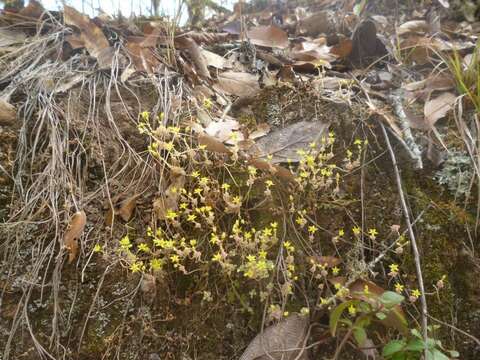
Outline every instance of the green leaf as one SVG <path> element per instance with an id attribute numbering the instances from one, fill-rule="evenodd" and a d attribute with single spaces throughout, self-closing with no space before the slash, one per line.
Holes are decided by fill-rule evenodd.
<path id="1" fill-rule="evenodd" d="M 404 340 L 392 340 L 384 346 L 382 353 L 383 356 L 386 357 L 390 356 L 403 350 L 406 344 Z"/>
<path id="2" fill-rule="evenodd" d="M 394 307 L 392 306 L 398 305 L 403 302 L 405 298 L 401 295 L 395 292 L 389 291 L 385 291 L 379 298 L 380 301 L 387 307 Z"/>
<path id="3" fill-rule="evenodd" d="M 412 335 L 413 335 L 418 338 L 421 339 L 423 339 L 421 334 L 420 333 L 417 329 L 412 329 L 411 331 Z"/>
<path id="4" fill-rule="evenodd" d="M 355 305 L 358 301 L 356 300 L 353 300 L 342 303 L 335 308 L 330 315 L 329 323 L 330 329 L 332 336 L 335 336 L 337 327 L 341 316 L 346 309 L 351 305 Z"/>
<path id="5" fill-rule="evenodd" d="M 449 350 L 450 357 L 456 358 L 459 357 L 459 352 L 454 350 Z"/>
<path id="6" fill-rule="evenodd" d="M 353 335 L 357 343 L 360 347 L 364 346 L 367 336 L 365 329 L 362 327 L 355 327 L 353 330 Z"/>
<path id="7" fill-rule="evenodd" d="M 425 344 L 422 339 L 416 339 L 409 341 L 409 342 L 405 348 L 405 350 L 409 351 L 422 352 L 425 348 Z"/>
<path id="8" fill-rule="evenodd" d="M 426 358 L 426 360 L 449 360 L 449 357 L 444 354 L 440 351 L 436 349 L 430 349 L 432 350 L 428 350 Z"/>
<path id="9" fill-rule="evenodd" d="M 383 320 L 388 316 L 384 313 L 382 312 L 378 312 L 375 314 L 378 319 Z"/>

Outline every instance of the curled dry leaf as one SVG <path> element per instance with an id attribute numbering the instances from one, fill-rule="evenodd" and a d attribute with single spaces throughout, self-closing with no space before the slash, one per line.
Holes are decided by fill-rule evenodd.
<path id="1" fill-rule="evenodd" d="M 218 153 L 229 154 L 232 152 L 221 142 L 214 137 L 204 133 L 202 133 L 198 135 L 198 139 L 199 145 L 204 146 L 206 150 Z"/>
<path id="2" fill-rule="evenodd" d="M 238 72 L 228 71 L 221 74 L 218 78 L 217 82 L 214 86 L 215 89 L 221 92 L 231 95 L 242 97 L 246 97 L 251 96 L 259 91 L 260 89 L 257 76 L 249 73 L 243 72 Z"/>
<path id="3" fill-rule="evenodd" d="M 92 21 L 87 16 L 80 13 L 73 8 L 65 5 L 64 8 L 64 18 L 65 24 L 74 26 L 80 30 L 80 33 L 77 40 L 81 42 L 91 55 L 96 58 L 100 68 L 105 69 L 111 67 L 113 56 L 113 48 L 111 48 L 107 39 L 100 28 Z"/>
<path id="4" fill-rule="evenodd" d="M 331 11 L 320 11 L 306 18 L 301 20 L 297 25 L 297 32 L 309 36 L 317 36 L 321 34 L 328 34 L 335 33 L 337 29 L 336 24 L 335 13 Z"/>
<path id="5" fill-rule="evenodd" d="M 118 211 L 119 216 L 126 222 L 128 222 L 131 218 L 135 209 L 139 195 L 135 195 L 125 200 L 121 205 Z"/>
<path id="6" fill-rule="evenodd" d="M 397 30 L 397 34 L 399 35 L 403 35 L 409 33 L 424 33 L 428 32 L 430 27 L 426 20 L 413 20 L 412 21 L 408 21 L 399 26 Z"/>
<path id="7" fill-rule="evenodd" d="M 387 291 L 370 281 L 359 279 L 348 286 L 352 298 L 370 303 L 378 303 L 380 297 Z M 409 333 L 406 317 L 400 305 L 396 305 L 386 314 L 386 318 L 380 321 L 384 326 L 394 328 L 405 335 Z M 366 286 L 368 289 L 368 294 L 366 294 Z"/>
<path id="8" fill-rule="evenodd" d="M 210 78 L 210 74 L 208 70 L 206 60 L 202 54 L 201 49 L 193 39 L 188 36 L 184 35 L 179 35 L 174 40 L 176 48 L 188 50 L 187 51 L 194 65 L 198 75 L 205 78 Z"/>
<path id="9" fill-rule="evenodd" d="M 425 103 L 424 111 L 425 121 L 427 126 L 432 129 L 437 121 L 446 115 L 448 111 L 452 109 L 457 97 L 452 93 L 447 92 L 442 94 L 435 98 L 430 100 Z"/>
<path id="10" fill-rule="evenodd" d="M 320 139 L 327 131 L 329 124 L 321 121 L 301 121 L 290 125 L 282 129 L 278 129 L 259 139 L 256 144 L 256 150 L 252 151 L 252 155 L 258 158 L 266 157 L 272 155 L 272 163 L 277 163 L 290 161 L 297 162 L 301 159 L 298 154 L 298 150 L 308 148 L 309 144 L 314 142 L 318 143 Z"/>
<path id="11" fill-rule="evenodd" d="M 240 360 L 261 360 L 265 359 L 284 360 L 303 360 L 307 359 L 307 350 L 305 349 L 308 325 L 308 317 L 302 316 L 298 314 L 294 314 L 282 320 L 278 323 L 268 327 L 256 336 L 250 343 L 240 358 Z M 288 349 L 297 349 L 292 351 Z"/>
<path id="12" fill-rule="evenodd" d="M 255 27 L 251 29 L 247 32 L 247 36 L 250 40 L 251 43 L 256 45 L 274 48 L 278 48 L 283 49 L 289 47 L 288 37 L 287 33 L 281 29 L 273 25 L 268 26 L 263 26 Z"/>
<path id="13" fill-rule="evenodd" d="M 165 220 L 167 214 L 169 210 L 176 211 L 178 208 L 179 189 L 183 188 L 185 183 L 185 176 L 173 176 L 173 180 L 165 192 L 162 196 L 154 200 L 153 206 L 156 216 L 158 220 Z"/>
<path id="14" fill-rule="evenodd" d="M 68 228 L 65 234 L 63 243 L 69 254 L 69 258 L 68 262 L 71 263 L 76 257 L 78 253 L 78 240 L 82 234 L 84 230 L 86 223 L 86 215 L 83 210 L 75 213 L 70 220 Z"/>
<path id="15" fill-rule="evenodd" d="M 279 165 L 270 163 L 264 160 L 258 159 L 250 159 L 249 164 L 260 170 L 268 171 L 269 172 L 273 175 L 282 178 L 286 180 L 292 181 L 296 178 L 295 177 L 291 171 L 286 168 Z"/>
<path id="16" fill-rule="evenodd" d="M 203 49 L 201 49 L 201 53 L 205 60 L 208 66 L 211 66 L 216 68 L 219 69 L 231 68 L 232 67 L 228 60 L 221 56 L 207 50 Z"/>
<path id="17" fill-rule="evenodd" d="M 14 106 L 9 103 L 5 100 L 0 98 L 0 125 L 10 125 L 15 122 L 16 116 L 16 111 Z"/>

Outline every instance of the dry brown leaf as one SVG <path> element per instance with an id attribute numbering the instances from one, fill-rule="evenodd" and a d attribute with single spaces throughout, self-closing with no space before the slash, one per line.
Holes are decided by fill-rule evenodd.
<path id="1" fill-rule="evenodd" d="M 142 71 L 151 74 L 157 72 L 159 72 L 158 69 L 162 64 L 156 57 L 152 50 L 148 48 L 145 48 L 140 45 L 135 43 L 127 42 L 126 47 L 127 52 L 131 59 L 136 71 Z"/>
<path id="2" fill-rule="evenodd" d="M 322 11 L 313 14 L 310 16 L 300 21 L 297 26 L 297 33 L 309 36 L 317 36 L 321 34 L 330 34 L 336 32 L 336 28 L 335 13 L 331 11 Z"/>
<path id="3" fill-rule="evenodd" d="M 334 55 L 339 58 L 345 58 L 349 56 L 352 51 L 353 47 L 353 43 L 351 39 L 345 38 L 341 39 L 339 43 L 334 46 L 330 49 L 330 53 Z"/>
<path id="4" fill-rule="evenodd" d="M 240 358 L 240 360 L 261 360 L 266 359 L 281 360 L 304 360 L 308 359 L 307 352 L 304 345 L 306 341 L 307 331 L 309 323 L 308 317 L 297 314 L 293 314 L 277 323 L 266 328 L 255 337 L 250 343 Z"/>
<path id="5" fill-rule="evenodd" d="M 270 172 L 273 175 L 290 181 L 294 181 L 295 177 L 293 173 L 289 170 L 284 167 L 280 166 L 281 165 L 272 164 L 264 160 L 258 159 L 250 159 L 248 163 L 258 169 Z"/>
<path id="6" fill-rule="evenodd" d="M 424 111 L 425 121 L 427 125 L 430 129 L 433 128 L 436 122 L 447 114 L 448 111 L 452 109 L 457 97 L 455 94 L 447 92 L 442 94 L 435 98 L 430 100 L 425 103 Z"/>
<path id="7" fill-rule="evenodd" d="M 375 23 L 371 20 L 367 19 L 358 24 L 353 33 L 352 38 L 352 50 L 349 59 L 353 65 L 362 66 L 368 65 L 380 58 L 388 54 L 384 44 L 382 42 L 377 36 L 377 31 Z"/>
<path id="8" fill-rule="evenodd" d="M 204 146 L 206 150 L 218 153 L 229 154 L 232 152 L 221 142 L 214 137 L 204 133 L 202 133 L 198 135 L 198 139 L 199 145 Z"/>
<path id="9" fill-rule="evenodd" d="M 169 210 L 176 211 L 178 208 L 179 189 L 183 188 L 185 184 L 185 176 L 174 176 L 172 182 L 165 192 L 164 195 L 154 200 L 153 206 L 156 216 L 158 220 L 165 220 L 167 214 Z"/>
<path id="10" fill-rule="evenodd" d="M 219 76 L 214 88 L 219 91 L 223 92 L 227 94 L 242 97 L 251 96 L 258 92 L 260 89 L 257 76 L 249 73 L 243 72 L 238 72 L 228 71 L 223 73 Z"/>
<path id="11" fill-rule="evenodd" d="M 80 34 L 78 40 L 82 41 L 85 47 L 91 55 L 97 59 L 98 64 L 101 69 L 105 69 L 111 67 L 114 49 L 110 47 L 109 43 L 102 31 L 89 17 L 80 13 L 73 8 L 65 5 L 64 8 L 64 18 L 65 24 L 74 26 L 80 30 Z"/>
<path id="12" fill-rule="evenodd" d="M 273 25 L 268 26 L 260 26 L 252 28 L 247 32 L 247 36 L 252 44 L 266 47 L 277 48 L 283 49 L 288 47 L 289 45 L 288 37 L 287 33 L 278 27 Z"/>
<path id="13" fill-rule="evenodd" d="M 15 107 L 2 98 L 0 98 L 0 125 L 10 125 L 14 123 L 16 118 L 16 112 Z"/>
<path id="14" fill-rule="evenodd" d="M 0 48 L 10 46 L 16 44 L 20 44 L 24 42 L 26 38 L 26 35 L 22 32 L 18 31 L 14 31 L 3 28 L 1 29 L 0 30 Z M 0 49 L 3 50 L 5 49 Z"/>
<path id="15" fill-rule="evenodd" d="M 359 279 L 348 286 L 352 298 L 373 304 L 378 302 L 378 298 L 384 294 L 386 290 L 382 288 L 370 281 Z M 406 325 L 405 315 L 400 305 L 395 305 L 392 310 L 388 312 L 387 317 L 380 322 L 387 327 L 392 327 L 404 334 L 408 334 L 409 331 Z M 365 289 L 367 285 L 369 294 L 366 294 Z"/>
<path id="16" fill-rule="evenodd" d="M 233 119 L 224 119 L 226 120 L 213 121 L 209 123 L 205 130 L 206 134 L 211 136 L 222 142 L 224 142 L 230 139 L 234 131 L 239 129 L 240 125 L 237 120 Z"/>
<path id="17" fill-rule="evenodd" d="M 126 222 L 128 222 L 131 218 L 135 209 L 139 195 L 134 195 L 123 202 L 118 211 L 118 215 Z"/>
<path id="18" fill-rule="evenodd" d="M 269 124 L 265 122 L 258 125 L 255 130 L 250 133 L 248 138 L 252 140 L 254 140 L 258 138 L 260 138 L 266 135 L 270 132 L 271 128 Z"/>
<path id="19" fill-rule="evenodd" d="M 81 236 L 84 230 L 86 223 L 86 215 L 83 210 L 75 213 L 70 220 L 68 228 L 64 236 L 64 245 L 67 250 L 69 254 L 69 258 L 68 262 L 70 263 L 77 257 L 78 251 L 78 240 Z"/>
<path id="20" fill-rule="evenodd" d="M 207 67 L 207 62 L 202 54 L 201 49 L 193 39 L 185 35 L 177 36 L 174 40 L 176 48 L 188 50 L 187 51 L 194 65 L 198 75 L 205 78 L 210 78 L 210 74 Z"/>
<path id="21" fill-rule="evenodd" d="M 411 20 L 413 21 L 408 21 L 399 26 L 397 30 L 397 34 L 399 35 L 403 35 L 409 33 L 424 33 L 428 32 L 430 27 L 427 21 L 423 20 Z"/>
<path id="22" fill-rule="evenodd" d="M 39 19 L 42 15 L 44 11 L 44 9 L 40 2 L 39 2 L 35 0 L 30 0 L 28 5 L 24 8 L 20 10 L 19 14 L 25 17 L 33 18 L 35 19 Z"/>
<path id="23" fill-rule="evenodd" d="M 219 69 L 231 68 L 232 67 L 228 60 L 223 57 L 204 49 L 201 49 L 201 53 L 202 55 L 205 59 L 208 66 L 211 66 L 216 68 Z"/>

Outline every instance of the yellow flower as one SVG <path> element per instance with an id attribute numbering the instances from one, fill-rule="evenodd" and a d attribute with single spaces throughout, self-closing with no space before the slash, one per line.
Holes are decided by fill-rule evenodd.
<path id="1" fill-rule="evenodd" d="M 166 219 L 170 220 L 174 220 L 178 215 L 176 212 L 170 209 L 168 211 L 167 209 Z"/>
<path id="2" fill-rule="evenodd" d="M 334 275 L 338 275 L 340 270 L 337 266 L 336 266 L 332 268 L 332 274 Z"/>
<path id="3" fill-rule="evenodd" d="M 357 312 L 357 311 L 356 307 L 352 304 L 348 307 L 348 311 L 350 315 L 354 316 Z"/>
<path id="4" fill-rule="evenodd" d="M 219 262 L 221 261 L 222 257 L 220 253 L 216 253 L 212 258 L 212 261 Z"/>
<path id="5" fill-rule="evenodd" d="M 203 102 L 203 107 L 208 110 L 212 108 L 213 103 L 212 102 L 209 98 L 205 98 Z"/>
<path id="6" fill-rule="evenodd" d="M 341 238 L 343 235 L 344 237 L 345 233 L 344 229 L 339 229 L 338 234 Z"/>
<path id="7" fill-rule="evenodd" d="M 130 269 L 133 273 L 140 272 L 144 269 L 144 266 L 142 262 L 140 261 L 138 262 L 134 262 L 130 265 Z"/>
<path id="8" fill-rule="evenodd" d="M 352 228 L 352 233 L 353 231 L 354 235 L 359 235 L 361 231 L 362 230 L 358 227 L 356 226 Z"/>
<path id="9" fill-rule="evenodd" d="M 266 180 L 265 183 L 266 187 L 269 188 L 274 185 L 273 181 L 271 180 Z"/>
<path id="10" fill-rule="evenodd" d="M 189 216 L 188 214 L 187 221 L 192 222 L 194 222 L 196 219 L 196 215 L 194 214 L 190 214 Z"/>
<path id="11" fill-rule="evenodd" d="M 121 247 L 123 250 L 127 250 L 131 248 L 132 246 L 132 245 L 128 236 L 128 234 L 121 239 L 119 243 Z"/>
<path id="12" fill-rule="evenodd" d="M 150 252 L 150 249 L 147 244 L 143 243 L 140 243 L 138 246 L 138 250 L 142 252 L 146 252 L 146 253 Z"/>
<path id="13" fill-rule="evenodd" d="M 315 233 L 319 230 L 318 229 L 316 226 L 312 225 L 308 227 L 308 232 L 313 235 Z"/>
<path id="14" fill-rule="evenodd" d="M 372 228 L 368 230 L 369 237 L 373 240 L 375 239 L 378 234 L 378 231 L 374 228 Z"/>
<path id="15" fill-rule="evenodd" d="M 171 259 L 172 263 L 179 263 L 180 260 L 178 255 L 175 254 L 170 256 L 170 261 Z"/>
<path id="16" fill-rule="evenodd" d="M 403 292 L 404 288 L 404 285 L 403 285 L 399 283 L 395 283 L 394 288 L 395 286 L 395 290 L 398 294 L 399 293 Z"/>
<path id="17" fill-rule="evenodd" d="M 102 246 L 100 244 L 96 244 L 93 249 L 94 254 L 95 253 L 98 253 L 102 251 Z"/>
<path id="18" fill-rule="evenodd" d="M 227 183 L 223 183 L 221 187 L 222 189 L 226 191 L 227 190 L 229 190 L 231 186 Z"/>
<path id="19" fill-rule="evenodd" d="M 411 294 L 415 297 L 418 298 L 421 296 L 421 293 L 418 289 L 414 289 L 416 290 L 413 290 Z"/>
<path id="20" fill-rule="evenodd" d="M 200 173 L 197 171 L 193 171 L 191 174 L 191 175 L 193 178 L 197 178 L 200 177 Z"/>
<path id="21" fill-rule="evenodd" d="M 162 260 L 155 258 L 150 260 L 150 267 L 153 271 L 157 271 L 161 269 L 163 265 L 163 264 Z"/>
<path id="22" fill-rule="evenodd" d="M 399 268 L 398 264 L 390 264 L 389 267 L 391 273 L 395 273 L 395 274 L 399 272 Z"/>

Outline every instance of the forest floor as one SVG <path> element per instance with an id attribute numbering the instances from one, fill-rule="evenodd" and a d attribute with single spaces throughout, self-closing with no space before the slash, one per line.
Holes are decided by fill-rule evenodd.
<path id="1" fill-rule="evenodd" d="M 478 359 L 480 355 L 480 243 L 478 237 L 480 218 L 480 58 L 478 9 L 450 1 L 292 1 L 238 3 L 232 12 L 217 7 L 214 17 L 180 28 L 175 19 L 110 17 L 104 14 L 92 19 L 67 6 L 60 12 L 48 12 L 34 0 L 21 10 L 1 12 L 0 16 L 0 359 L 361 359 Z"/>

